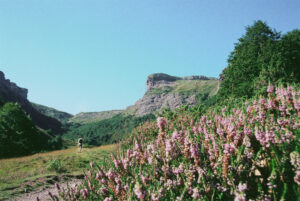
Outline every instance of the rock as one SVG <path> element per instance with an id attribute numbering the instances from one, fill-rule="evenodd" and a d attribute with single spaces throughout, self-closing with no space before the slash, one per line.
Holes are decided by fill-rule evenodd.
<path id="1" fill-rule="evenodd" d="M 139 100 L 132 106 L 127 107 L 126 112 L 140 116 L 154 112 L 159 110 L 163 108 L 168 108 L 172 110 L 179 107 L 183 105 L 194 105 L 199 104 L 198 95 L 201 95 L 202 91 L 211 95 L 215 94 L 217 90 L 217 82 L 218 82 L 216 78 L 209 78 L 205 76 L 198 76 L 176 77 L 161 73 L 149 75 L 147 79 L 147 90 L 144 96 Z M 210 87 L 208 90 L 204 89 L 200 89 L 201 85 L 204 88 L 208 86 Z"/>
<path id="2" fill-rule="evenodd" d="M 37 111 L 31 104 L 28 100 L 27 98 L 28 90 L 20 87 L 15 84 L 8 79 L 5 79 L 5 77 L 4 73 L 0 71 L 0 98 L 5 102 L 17 102 L 21 107 L 31 118 L 33 122 L 41 128 L 45 129 L 46 130 L 51 130 L 55 133 L 61 133 L 62 131 L 62 126 L 60 122 L 53 118 L 44 115 Z"/>

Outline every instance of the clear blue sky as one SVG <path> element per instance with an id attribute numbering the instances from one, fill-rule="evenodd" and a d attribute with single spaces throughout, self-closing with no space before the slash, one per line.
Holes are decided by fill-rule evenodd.
<path id="1" fill-rule="evenodd" d="M 260 19 L 267 22 L 269 26 L 284 33 L 300 27 L 300 0 L 278 0 L 204 0 L 75 0 L 0 0 L 0 70 L 4 72 L 7 77 L 21 86 L 29 89 L 29 99 L 34 102 L 42 104 L 75 114 L 79 112 L 111 110 L 112 109 L 123 109 L 127 106 L 133 104 L 144 95 L 146 87 L 146 79 L 149 74 L 160 72 L 178 76 L 201 75 L 217 77 L 225 66 L 227 58 L 237 40 L 245 31 L 245 26 L 253 24 L 254 20 Z"/>

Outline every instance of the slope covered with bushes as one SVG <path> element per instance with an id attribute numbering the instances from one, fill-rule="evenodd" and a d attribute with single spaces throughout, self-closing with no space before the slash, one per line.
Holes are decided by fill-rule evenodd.
<path id="1" fill-rule="evenodd" d="M 141 117 L 136 117 L 132 115 L 124 116 L 121 114 L 114 116 L 114 117 L 97 122 L 93 123 L 90 123 L 82 125 L 74 124 L 70 127 L 70 131 L 63 135 L 63 137 L 68 139 L 77 140 L 81 136 L 82 136 L 85 144 L 93 145 L 97 145 L 110 144 L 118 142 L 123 138 L 124 134 L 129 133 L 136 127 L 148 120 L 152 120 L 155 118 L 152 114 Z"/>
<path id="2" fill-rule="evenodd" d="M 300 173 L 299 137 L 300 133 L 300 124 L 299 120 L 300 110 L 300 87 L 275 88 L 269 85 L 267 95 L 253 99 L 223 108 L 219 107 L 209 110 L 204 114 L 188 112 L 185 111 L 158 118 L 156 123 L 148 123 L 136 129 L 123 146 L 128 148 L 121 155 L 112 158 L 112 163 L 104 167 L 99 167 L 95 164 L 91 164 L 91 168 L 88 172 L 82 186 L 59 191 L 61 196 L 64 200 L 125 200 L 129 198 L 136 200 L 259 200 L 293 200 L 299 197 Z"/>
<path id="3" fill-rule="evenodd" d="M 60 136 L 54 137 L 39 129 L 35 125 L 28 117 L 17 103 L 8 103 L 4 104 L 4 105 L 0 103 L 0 158 L 5 158 L 18 156 L 27 155 L 45 150 L 48 150 L 61 148 L 62 144 Z"/>

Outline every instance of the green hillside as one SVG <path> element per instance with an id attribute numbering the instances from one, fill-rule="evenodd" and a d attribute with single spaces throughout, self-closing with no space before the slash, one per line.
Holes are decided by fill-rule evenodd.
<path id="1" fill-rule="evenodd" d="M 60 136 L 55 137 L 37 128 L 30 118 L 28 117 L 17 103 L 6 103 L 2 107 L 0 103 L 0 158 L 7 158 L 11 157 L 27 155 L 35 153 L 42 151 L 49 150 L 58 149 L 62 147 L 62 141 Z"/>
<path id="2" fill-rule="evenodd" d="M 70 117 L 69 122 L 71 122 L 83 124 L 92 123 L 97 122 L 102 120 L 111 118 L 116 115 L 121 113 L 123 111 L 121 110 L 111 110 L 111 111 L 93 112 L 84 112 L 77 114 L 71 118 Z"/>
<path id="3" fill-rule="evenodd" d="M 63 135 L 64 138 L 69 139 L 76 141 L 81 135 L 84 139 L 84 143 L 91 145 L 101 145 L 114 143 L 118 142 L 123 139 L 123 135 L 130 133 L 134 128 L 143 123 L 149 120 L 155 119 L 155 116 L 151 114 L 140 117 L 136 117 L 132 115 L 124 116 L 121 113 L 111 118 L 103 120 L 98 122 L 81 125 L 75 124 L 71 127 L 70 131 Z"/>
<path id="4" fill-rule="evenodd" d="M 73 117 L 74 116 L 68 113 L 57 110 L 53 108 L 38 104 L 34 103 L 31 102 L 32 105 L 36 110 L 45 115 L 56 119 L 63 123 L 66 123 L 69 119 Z"/>

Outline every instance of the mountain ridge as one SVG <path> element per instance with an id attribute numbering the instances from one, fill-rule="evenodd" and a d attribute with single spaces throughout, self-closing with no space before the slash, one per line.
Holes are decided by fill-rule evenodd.
<path id="1" fill-rule="evenodd" d="M 31 104 L 27 98 L 28 91 L 29 90 L 24 88 L 20 87 L 16 84 L 5 78 L 5 74 L 1 71 L 0 72 L 0 95 L 1 99 L 5 102 L 17 102 L 21 107 L 31 118 L 34 123 L 41 128 L 47 130 L 51 130 L 55 133 L 62 133 L 62 123 L 55 119 L 45 115 L 36 110 Z"/>
<path id="2" fill-rule="evenodd" d="M 146 82 L 147 88 L 146 92 L 142 98 L 137 101 L 134 105 L 128 106 L 124 112 L 129 114 L 133 114 L 139 116 L 143 116 L 143 115 L 158 111 L 163 108 L 168 108 L 172 110 L 179 107 L 183 105 L 187 105 L 192 106 L 199 104 L 201 101 L 213 96 L 217 93 L 219 86 L 219 80 L 216 78 L 199 75 L 180 77 L 172 76 L 167 74 L 161 73 L 156 73 L 148 76 Z"/>

